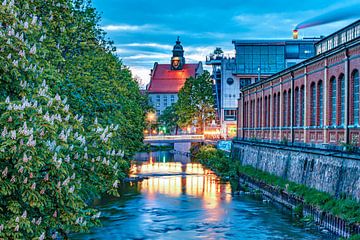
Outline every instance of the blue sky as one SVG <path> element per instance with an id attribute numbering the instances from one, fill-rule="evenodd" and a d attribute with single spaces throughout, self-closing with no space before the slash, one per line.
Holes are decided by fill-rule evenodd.
<path id="1" fill-rule="evenodd" d="M 347 6 L 359 7 L 359 0 L 338 1 L 334 0 L 303 0 L 299 1 L 283 0 L 209 0 L 205 1 L 199 0 L 185 0 L 177 1 L 155 0 L 93 0 L 93 4 L 102 16 L 101 25 L 117 48 L 117 54 L 132 71 L 134 76 L 140 77 L 144 83 L 148 83 L 150 70 L 155 62 L 166 63 L 170 62 L 171 52 L 177 36 L 180 36 L 185 52 L 186 62 L 204 61 L 205 57 L 216 47 L 221 47 L 227 55 L 234 56 L 234 49 L 232 43 L 233 39 L 291 38 L 291 31 L 299 23 L 315 16 L 328 13 Z M 326 35 L 356 20 L 356 18 L 299 30 L 299 36 L 315 36 Z"/>

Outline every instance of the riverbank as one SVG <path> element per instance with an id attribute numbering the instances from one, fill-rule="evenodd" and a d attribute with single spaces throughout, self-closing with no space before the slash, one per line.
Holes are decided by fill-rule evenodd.
<path id="1" fill-rule="evenodd" d="M 356 201 L 345 197 L 337 199 L 326 193 L 307 187 L 303 185 L 288 181 L 280 177 L 261 171 L 250 166 L 242 166 L 239 161 L 234 161 L 229 158 L 222 152 L 211 146 L 203 146 L 195 156 L 195 158 L 215 172 L 223 179 L 246 183 L 262 191 L 263 195 L 266 195 L 272 199 L 286 205 L 294 210 L 299 216 L 312 216 L 315 222 L 322 225 L 330 231 L 343 237 L 351 237 L 353 239 L 359 239 L 360 224 L 360 204 Z M 309 214 L 308 208 L 313 210 L 316 214 Z M 319 216 L 319 221 L 316 220 L 316 216 Z M 338 226 L 343 225 L 343 227 Z"/>

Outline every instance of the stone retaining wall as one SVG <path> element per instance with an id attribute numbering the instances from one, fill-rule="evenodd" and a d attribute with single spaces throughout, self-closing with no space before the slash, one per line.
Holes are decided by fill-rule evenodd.
<path id="1" fill-rule="evenodd" d="M 232 152 L 233 158 L 240 161 L 244 165 L 249 165 L 266 172 L 276 175 L 293 182 L 305 185 L 312 188 L 329 193 L 332 195 L 337 196 L 344 194 L 360 201 L 360 156 L 353 156 L 349 154 L 333 152 L 323 150 L 281 146 L 277 146 L 269 144 L 257 143 L 242 141 L 234 141 Z"/>

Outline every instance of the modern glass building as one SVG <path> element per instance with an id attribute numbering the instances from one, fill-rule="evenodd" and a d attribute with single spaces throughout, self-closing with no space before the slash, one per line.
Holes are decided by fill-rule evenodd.
<path id="1" fill-rule="evenodd" d="M 236 53 L 234 58 L 226 58 L 221 55 L 212 54 L 206 58 L 206 65 L 212 65 L 213 69 L 214 87 L 218 118 L 221 128 L 221 134 L 231 137 L 235 135 L 236 131 L 237 110 L 238 106 L 237 102 L 240 93 L 240 89 L 248 85 L 265 79 L 273 74 L 281 71 L 315 55 L 315 49 L 314 45 L 319 39 L 312 38 L 308 39 L 268 40 L 232 40 Z"/>
<path id="2" fill-rule="evenodd" d="M 305 39 L 301 40 L 234 40 L 233 43 L 235 45 L 236 55 L 236 69 L 234 69 L 234 74 L 241 75 L 248 75 L 252 76 L 265 75 L 267 76 L 278 72 L 299 62 L 315 55 L 315 49 L 314 45 L 317 40 L 313 39 Z"/>

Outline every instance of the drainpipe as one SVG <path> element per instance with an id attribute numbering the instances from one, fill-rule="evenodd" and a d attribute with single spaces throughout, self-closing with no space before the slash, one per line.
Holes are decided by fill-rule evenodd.
<path id="1" fill-rule="evenodd" d="M 349 67 L 350 69 L 349 62 L 349 58 L 348 49 L 345 49 L 345 77 L 345 101 L 345 127 L 345 143 L 348 144 L 350 143 L 349 128 L 349 122 L 350 124 L 349 117 L 350 103 L 349 99 L 350 95 L 349 93 L 349 89 L 350 83 L 349 85 L 350 79 Z"/>

